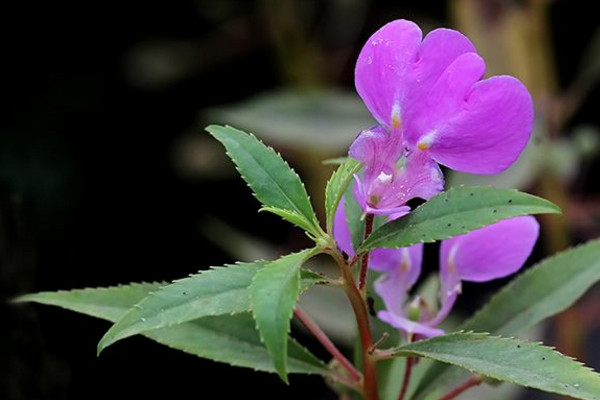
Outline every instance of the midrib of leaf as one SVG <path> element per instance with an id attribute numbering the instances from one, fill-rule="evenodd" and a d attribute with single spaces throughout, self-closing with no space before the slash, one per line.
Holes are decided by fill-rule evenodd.
<path id="1" fill-rule="evenodd" d="M 553 213 L 560 213 L 560 208 L 547 200 L 525 193 L 514 190 L 483 187 L 458 187 L 439 194 L 416 209 L 408 216 L 388 223 L 377 229 L 358 248 L 359 254 L 375 247 L 395 248 L 405 246 L 419 242 L 431 242 L 466 233 L 475 230 L 502 220 L 526 214 Z M 467 202 L 469 209 L 463 203 L 475 193 L 479 197 L 483 196 L 491 201 L 482 204 L 478 201 Z M 449 221 L 457 221 L 464 220 L 464 226 L 447 224 L 447 229 L 442 229 L 444 220 Z M 424 226 L 436 228 L 431 234 L 427 235 L 423 230 Z M 405 240 L 395 245 L 385 243 L 389 241 L 393 242 L 397 236 Z M 422 231 L 422 235 L 417 239 L 415 234 Z M 518 196 L 515 202 L 509 196 Z M 488 210 L 490 214 L 482 214 Z M 477 221 L 473 216 L 481 218 Z"/>
<path id="2" fill-rule="evenodd" d="M 455 212 L 446 214 L 442 214 L 436 217 L 432 218 L 428 218 L 425 220 L 417 221 L 412 225 L 410 225 L 404 228 L 411 228 L 418 224 L 422 224 L 426 223 L 428 224 L 432 224 L 440 220 L 442 220 L 451 216 L 454 218 L 456 216 L 457 218 L 461 216 L 466 215 L 479 211 L 488 209 L 493 210 L 495 206 L 484 206 L 486 207 L 475 208 L 465 211 Z M 396 233 L 390 233 L 385 235 L 378 238 L 378 241 L 383 241 L 388 239 L 398 234 Z M 474 230 L 486 226 L 490 224 L 482 224 L 471 230 Z M 434 239 L 426 239 L 425 242 L 432 242 L 437 241 Z M 492 224 L 501 220 L 501 218 L 496 218 L 491 224 Z M 527 206 L 521 206 L 524 207 L 529 207 Z M 494 205 L 498 206 L 499 204 Z"/>

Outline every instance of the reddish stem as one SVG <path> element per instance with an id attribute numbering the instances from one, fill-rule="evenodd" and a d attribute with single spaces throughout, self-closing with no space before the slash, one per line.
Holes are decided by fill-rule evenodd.
<path id="1" fill-rule="evenodd" d="M 362 377 L 361 373 L 357 371 L 353 364 L 346 358 L 329 338 L 323 330 L 300 308 L 296 307 L 294 310 L 294 314 L 325 348 L 340 364 L 343 367 L 348 371 L 353 380 L 359 381 Z"/>
<path id="2" fill-rule="evenodd" d="M 366 281 L 368 265 L 369 257 L 369 252 L 365 252 L 362 257 L 361 267 L 359 277 L 359 281 L 358 290 L 362 293 L 366 285 Z M 364 239 L 366 240 L 370 235 L 372 233 L 374 220 L 374 214 L 367 214 L 365 224 Z"/>
<path id="3" fill-rule="evenodd" d="M 369 315 L 367 309 L 366 301 L 359 291 L 355 281 L 354 276 L 346 263 L 339 253 L 334 252 L 330 253 L 338 264 L 345 283 L 346 293 L 354 312 L 360 337 L 363 368 L 363 393 L 366 400 L 378 400 L 377 371 L 375 362 L 377 358 L 369 352 L 373 347 L 373 339 L 370 327 Z"/>
<path id="4" fill-rule="evenodd" d="M 404 400 L 405 397 L 407 393 L 412 373 L 413 367 L 415 363 L 415 357 L 407 357 L 406 360 L 406 367 L 404 372 L 404 376 L 401 391 L 398 400 Z"/>
<path id="5" fill-rule="evenodd" d="M 481 376 L 477 375 L 473 375 L 472 377 L 456 388 L 438 400 L 450 400 L 456 398 L 456 397 L 472 387 L 477 386 L 481 384 L 482 380 Z"/>

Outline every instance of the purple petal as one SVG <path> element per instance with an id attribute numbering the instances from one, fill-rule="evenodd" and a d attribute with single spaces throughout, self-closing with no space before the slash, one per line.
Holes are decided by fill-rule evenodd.
<path id="1" fill-rule="evenodd" d="M 428 152 L 436 161 L 458 171 L 482 174 L 492 174 L 500 172 L 509 167 L 517 158 L 525 146 L 529 139 L 533 124 L 533 104 L 529 93 L 522 83 L 513 77 L 505 76 L 494 77 L 475 83 L 470 89 L 465 87 L 478 75 L 476 56 L 463 55 L 449 68 L 458 67 L 456 63 L 460 61 L 464 64 L 460 70 L 446 72 L 436 86 L 436 89 L 424 104 L 428 105 L 427 109 L 420 110 L 405 133 L 405 138 L 410 145 Z M 438 108 L 431 108 L 436 103 Z"/>
<path id="2" fill-rule="evenodd" d="M 409 247 L 396 249 L 375 249 L 370 254 L 369 267 L 374 270 L 380 272 L 404 274 L 408 272 L 405 276 L 409 276 L 408 280 L 409 284 L 404 287 L 409 288 L 414 284 L 420 273 L 423 253 L 423 244 L 419 243 Z"/>
<path id="3" fill-rule="evenodd" d="M 390 166 L 390 162 L 383 171 L 365 170 L 362 177 L 355 176 L 354 195 L 364 212 L 369 214 L 393 216 L 395 219 L 408 213 L 411 209 L 405 205 L 409 200 L 417 197 L 427 200 L 442 191 L 444 186 L 444 178 L 437 164 L 422 152 L 414 152 L 409 154 L 403 167 Z"/>
<path id="4" fill-rule="evenodd" d="M 442 242 L 440 256 L 440 263 L 442 284 L 449 288 L 457 280 L 477 282 L 482 282 L 504 277 L 518 271 L 523 265 L 531 253 L 539 234 L 539 225 L 535 218 L 530 216 L 524 216 L 501 221 L 492 225 L 473 231 L 465 235 L 455 237 Z"/>
<path id="5" fill-rule="evenodd" d="M 407 156 L 405 164 L 403 168 L 396 172 L 393 181 L 387 191 L 385 198 L 381 201 L 382 205 L 388 202 L 399 202 L 406 203 L 409 199 L 418 198 L 428 200 L 443 191 L 444 187 L 444 178 L 443 174 L 436 163 L 431 160 L 427 155 L 422 152 L 413 152 Z"/>
<path id="6" fill-rule="evenodd" d="M 421 335 L 427 337 L 431 337 L 443 335 L 444 331 L 409 319 L 400 315 L 394 314 L 388 311 L 380 311 L 377 315 L 379 319 L 398 329 L 408 333 Z"/>
<path id="7" fill-rule="evenodd" d="M 416 67 L 418 71 L 418 78 L 424 85 L 429 82 L 434 83 L 446 69 L 450 65 L 462 54 L 467 53 L 475 53 L 476 49 L 470 40 L 465 36 L 459 32 L 451 29 L 440 28 L 432 31 L 424 38 L 419 51 L 419 57 Z"/>
<path id="8" fill-rule="evenodd" d="M 417 244 L 407 248 L 393 249 L 377 249 L 371 252 L 369 262 L 370 268 L 384 273 L 374 284 L 375 291 L 382 299 L 385 305 L 386 309 L 395 315 L 404 315 L 404 304 L 410 289 L 415 283 L 420 275 L 423 251 L 423 244 Z"/>
<path id="9" fill-rule="evenodd" d="M 389 23 L 381 28 L 370 37 L 362 49 L 357 61 L 355 72 L 355 79 L 356 89 L 374 118 L 381 124 L 389 128 L 399 128 L 400 119 L 394 119 L 393 114 L 400 118 L 400 101 L 404 98 L 407 76 L 418 56 L 417 54 L 422 35 L 420 28 L 413 22 L 405 20 L 397 20 Z"/>
<path id="10" fill-rule="evenodd" d="M 421 41 L 422 34 L 417 24 L 404 20 L 397 20 L 387 24 L 371 36 L 363 48 L 358 59 L 355 72 L 356 87 L 359 94 L 377 121 L 389 129 L 399 129 L 404 119 L 402 114 L 414 104 L 420 103 L 419 99 L 430 90 L 444 70 L 461 54 L 475 52 L 475 48 L 468 38 L 456 31 L 448 29 L 437 29 L 431 32 Z"/>
<path id="11" fill-rule="evenodd" d="M 345 209 L 345 199 L 346 198 L 342 197 L 338 205 L 338 207 L 334 216 L 333 227 L 333 234 L 337 244 L 338 248 L 350 256 L 354 256 L 355 253 L 353 248 L 351 236 L 348 225 L 347 220 Z"/>
<path id="12" fill-rule="evenodd" d="M 365 182 L 371 182 L 376 179 L 379 174 L 383 173 L 392 175 L 395 168 L 395 164 L 402 155 L 404 150 L 400 135 L 393 135 L 389 133 L 382 126 L 377 127 L 363 131 L 359 134 L 350 147 L 349 152 L 350 156 L 360 162 L 363 166 L 364 172 L 363 177 Z"/>

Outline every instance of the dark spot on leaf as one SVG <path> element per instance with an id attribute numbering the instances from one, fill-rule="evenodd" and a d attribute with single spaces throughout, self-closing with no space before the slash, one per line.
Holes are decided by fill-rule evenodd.
<path id="1" fill-rule="evenodd" d="M 512 201 L 514 200 L 510 199 L 508 201 L 509 204 L 513 202 Z"/>
<path id="2" fill-rule="evenodd" d="M 450 227 L 453 225 L 450 223 L 448 223 L 447 226 Z"/>
<path id="3" fill-rule="evenodd" d="M 187 292 L 183 291 L 185 292 L 182 292 L 183 295 L 187 295 Z"/>
<path id="4" fill-rule="evenodd" d="M 547 359 L 545 357 L 541 357 L 543 358 L 541 359 L 545 361 Z"/>
<path id="5" fill-rule="evenodd" d="M 521 345 L 517 345 L 517 348 L 521 348 Z"/>
<path id="6" fill-rule="evenodd" d="M 497 213 L 497 210 L 495 209 L 494 208 L 493 213 Z"/>
<path id="7" fill-rule="evenodd" d="M 469 195 L 472 196 L 474 196 L 474 193 L 471 192 Z"/>

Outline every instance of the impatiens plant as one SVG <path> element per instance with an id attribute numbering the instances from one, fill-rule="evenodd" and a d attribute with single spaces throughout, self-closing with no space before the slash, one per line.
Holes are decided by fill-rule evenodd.
<path id="1" fill-rule="evenodd" d="M 491 175 L 505 170 L 516 160 L 529 139 L 533 121 L 533 105 L 527 89 L 514 77 L 500 76 L 482 79 L 486 66 L 470 41 L 456 30 L 436 29 L 424 38 L 417 24 L 399 19 L 384 26 L 367 41 L 356 64 L 356 89 L 378 125 L 360 132 L 349 150 L 350 157 L 334 172 L 326 188 L 326 223 L 319 222 L 300 178 L 277 153 L 250 134 L 228 126 L 208 126 L 207 131 L 223 145 L 266 212 L 274 213 L 305 231 L 314 246 L 275 260 L 264 260 L 213 268 L 166 285 L 141 283 L 115 287 L 29 294 L 16 299 L 59 306 L 114 322 L 98 344 L 98 352 L 121 339 L 140 334 L 170 347 L 220 362 L 278 374 L 286 384 L 291 373 L 323 375 L 340 395 L 376 399 L 452 399 L 474 385 L 504 381 L 580 399 L 600 400 L 600 375 L 574 360 L 540 344 L 513 338 L 516 334 L 569 307 L 600 279 L 600 241 L 593 241 L 543 261 L 514 279 L 471 318 L 453 327 L 443 325 L 462 290 L 462 282 L 484 282 L 514 274 L 524 265 L 538 238 L 539 226 L 532 214 L 559 213 L 559 208 L 548 201 L 519 191 L 486 187 L 458 187 L 444 191 L 444 179 L 439 164 L 457 171 Z M 299 295 L 317 285 L 328 285 L 345 292 L 356 318 L 358 344 L 354 362 L 349 360 L 297 303 Z M 424 244 L 441 240 L 437 297 L 412 290 L 420 279 Z M 333 361 L 320 360 L 291 338 L 289 326 L 294 315 L 330 353 Z M 337 276 L 322 276 L 302 266 L 317 254 L 328 254 L 338 266 Z M 416 198 L 426 201 L 412 210 L 407 202 Z M 377 293 L 374 311 L 368 293 Z"/>

